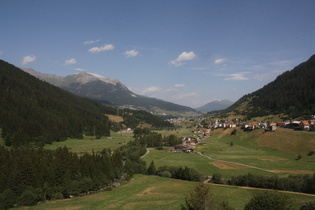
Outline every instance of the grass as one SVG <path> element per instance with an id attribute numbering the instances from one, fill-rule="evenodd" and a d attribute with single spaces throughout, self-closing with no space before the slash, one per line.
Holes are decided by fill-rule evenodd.
<path id="1" fill-rule="evenodd" d="M 141 209 L 180 209 L 180 205 L 184 204 L 186 196 L 187 198 L 197 183 L 154 176 L 135 175 L 133 180 L 126 184 L 111 191 L 107 191 L 87 196 L 77 197 L 70 199 L 59 200 L 42 203 L 32 207 L 24 207 L 20 209 L 36 210 L 43 209 L 52 209 L 56 210 L 73 209 Z M 216 200 L 226 201 L 237 210 L 243 209 L 254 193 L 261 189 L 244 188 L 233 186 L 229 186 L 211 185 L 211 191 Z M 294 209 L 299 209 L 302 204 L 311 201 L 315 201 L 315 196 L 309 195 L 290 194 L 289 195 L 294 202 Z"/>
<path id="2" fill-rule="evenodd" d="M 288 170 L 309 170 L 314 171 L 315 165 L 315 157 L 303 156 L 301 160 L 295 161 L 296 155 L 306 148 L 310 150 L 310 145 L 313 140 L 309 136 L 314 134 L 303 132 L 290 134 L 294 131 L 280 129 L 272 133 L 262 133 L 262 130 L 257 130 L 250 132 L 244 132 L 238 129 L 236 136 L 230 136 L 231 130 L 226 130 L 218 129 L 213 132 L 211 137 L 204 140 L 208 145 L 196 146 L 197 150 L 216 159 L 237 162 L 251 165 L 267 169 L 278 170 L 285 170 L 276 174 L 283 176 L 293 173 Z M 154 176 L 135 175 L 133 179 L 127 184 L 112 190 L 91 195 L 69 199 L 46 202 L 32 207 L 24 207 L 23 209 L 119 209 L 180 209 L 180 205 L 184 203 L 185 199 L 189 194 L 197 183 Z M 195 169 L 206 176 L 213 175 L 213 173 L 221 173 L 224 178 L 249 173 L 269 175 L 273 173 L 262 171 L 257 169 L 241 167 L 212 160 L 197 154 L 177 153 L 170 153 L 165 150 L 156 150 L 150 147 L 150 153 L 144 159 L 149 164 L 153 159 L 156 167 L 164 165 L 183 166 L 187 166 Z M 132 140 L 132 134 L 121 134 L 113 133 L 111 138 L 105 138 L 97 140 L 89 139 L 77 140 L 79 139 L 72 139 L 62 142 L 56 142 L 51 145 L 46 145 L 45 148 L 53 149 L 59 146 L 69 146 L 73 152 L 84 152 L 99 151 L 106 147 L 114 149 L 131 140 Z M 261 189 L 244 188 L 235 186 L 228 186 L 212 185 L 211 188 L 216 200 L 224 200 L 228 201 L 230 205 L 236 209 L 243 209 L 254 193 Z M 311 201 L 315 201 L 315 196 L 295 193 L 288 193 L 294 202 L 294 209 L 299 209 L 302 204 Z M 183 130 L 159 131 L 164 135 L 174 134 L 179 136 L 192 135 L 188 129 Z M 288 149 L 287 144 L 293 146 L 294 150 Z M 295 138 L 299 138 L 296 142 L 304 142 L 293 144 Z M 233 141 L 233 147 L 228 146 L 231 141 Z M 285 137 L 286 141 L 280 140 Z"/>
<path id="3" fill-rule="evenodd" d="M 115 115 L 110 115 L 108 114 L 106 115 L 109 119 L 110 120 L 114 122 L 119 122 L 117 123 L 122 122 L 124 121 L 123 117 Z"/>
<path id="4" fill-rule="evenodd" d="M 154 176 L 135 175 L 134 179 L 127 184 L 109 191 L 98 193 L 93 195 L 64 200 L 48 202 L 31 207 L 28 209 L 102 209 L 179 209 L 180 204 L 184 202 L 185 197 L 196 183 L 186 181 L 170 179 Z"/>
<path id="5" fill-rule="evenodd" d="M 104 137 L 100 139 L 69 139 L 65 141 L 59 142 L 54 142 L 50 144 L 45 145 L 44 149 L 56 149 L 57 147 L 61 147 L 65 146 L 70 147 L 72 152 L 81 153 L 85 153 L 85 152 L 89 153 L 93 151 L 98 152 L 104 149 L 105 148 L 109 148 L 112 150 L 114 150 L 120 147 L 125 144 L 131 140 L 133 140 L 132 136 L 134 135 L 132 134 L 125 133 L 123 134 L 111 132 L 111 137 Z"/>
<path id="6" fill-rule="evenodd" d="M 274 170 L 277 174 L 285 176 L 294 173 L 298 174 L 303 173 L 315 173 L 315 155 L 311 156 L 306 156 L 315 141 L 315 133 L 303 132 L 297 132 L 287 129 L 279 129 L 275 132 L 264 133 L 263 129 L 255 130 L 251 132 L 245 132 L 240 129 L 237 130 L 237 136 L 230 136 L 232 129 L 218 129 L 212 132 L 212 136 L 204 140 L 208 145 L 196 146 L 196 150 L 201 152 L 205 155 L 210 156 L 215 159 L 235 162 L 249 165 L 269 170 Z M 166 151 L 156 150 L 151 149 L 151 153 L 143 159 L 149 164 L 153 159 L 157 168 L 163 165 L 184 166 L 191 167 L 203 174 L 208 176 L 214 173 L 221 173 L 226 178 L 237 175 L 251 173 L 266 175 L 271 175 L 272 173 L 256 169 L 233 166 L 210 160 L 197 154 L 175 153 L 170 153 Z M 304 155 L 301 160 L 296 160 L 297 155 L 303 151 Z M 232 148 L 229 142 L 233 142 Z"/>

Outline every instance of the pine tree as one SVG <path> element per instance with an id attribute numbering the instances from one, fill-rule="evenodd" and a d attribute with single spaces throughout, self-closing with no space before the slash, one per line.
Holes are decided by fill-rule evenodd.
<path id="1" fill-rule="evenodd" d="M 147 171 L 147 174 L 150 175 L 155 175 L 157 171 L 155 166 L 154 161 L 152 161 Z"/>

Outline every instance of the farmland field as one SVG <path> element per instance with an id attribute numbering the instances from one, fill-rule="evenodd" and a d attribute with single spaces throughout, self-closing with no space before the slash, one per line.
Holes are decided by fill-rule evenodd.
<path id="1" fill-rule="evenodd" d="M 214 173 L 220 173 L 227 178 L 236 175 L 250 173 L 268 175 L 277 174 L 281 175 L 296 174 L 311 174 L 315 172 L 315 155 L 307 157 L 307 153 L 311 150 L 315 150 L 315 147 L 312 147 L 315 142 L 315 133 L 303 132 L 297 132 L 287 129 L 280 129 L 275 132 L 264 133 L 262 128 L 251 132 L 245 132 L 240 129 L 237 130 L 237 135 L 230 135 L 232 129 L 217 129 L 212 134 L 212 136 L 202 141 L 208 144 L 196 146 L 196 150 L 203 153 L 203 156 L 197 154 L 177 153 L 171 153 L 164 150 L 155 150 L 152 148 L 150 154 L 143 159 L 149 164 L 153 159 L 157 167 L 164 165 L 182 166 L 186 166 L 194 168 L 201 173 L 208 176 Z M 258 168 L 253 168 L 242 165 L 232 164 L 239 163 L 248 165 Z M 302 154 L 302 159 L 296 160 L 298 154 Z M 223 162 L 221 160 L 233 162 L 228 164 Z M 229 146 L 232 141 L 234 146 Z M 286 145 L 292 145 L 291 149 Z M 204 156 L 212 158 L 210 159 Z M 294 135 L 291 134 L 293 131 Z"/>
<path id="2" fill-rule="evenodd" d="M 236 136 L 230 134 L 232 130 L 226 130 L 218 129 L 213 132 L 212 136 L 203 140 L 208 144 L 196 146 L 196 150 L 201 153 L 172 153 L 167 151 L 168 147 L 164 147 L 164 150 L 157 150 L 154 148 L 149 148 L 149 153 L 143 158 L 147 163 L 147 168 L 151 161 L 154 161 L 156 168 L 163 165 L 174 166 L 186 166 L 195 169 L 206 176 L 211 176 L 215 173 L 221 173 L 223 178 L 227 179 L 233 176 L 250 173 L 265 175 L 273 175 L 286 176 L 290 174 L 310 174 L 315 172 L 315 156 L 307 156 L 305 151 L 314 149 L 307 146 L 313 144 L 312 133 L 301 132 L 290 135 L 291 130 L 281 129 L 271 133 L 265 133 L 261 130 L 257 130 L 250 132 L 244 132 L 238 128 Z M 141 175 L 137 174 L 127 183 L 110 191 L 105 191 L 90 195 L 68 199 L 51 201 L 31 207 L 23 207 L 23 209 L 99 209 L 180 209 L 180 205 L 185 203 L 185 197 L 187 197 L 197 183 L 154 176 Z M 56 142 L 51 145 L 46 145 L 45 148 L 49 149 L 53 149 L 59 146 L 67 146 L 71 148 L 71 151 L 80 153 L 93 151 L 97 152 L 105 148 L 115 149 L 126 143 L 132 139 L 133 134 L 124 134 L 112 133 L 112 137 L 99 139 L 72 139 L 62 142 Z M 236 209 L 243 209 L 254 193 L 263 189 L 211 184 L 212 192 L 216 200 L 227 201 L 230 205 Z M 315 196 L 303 194 L 287 192 L 283 192 L 290 196 L 294 203 L 294 209 L 298 209 L 306 202 L 315 201 Z M 180 136 L 191 135 L 190 131 L 186 129 L 184 130 L 164 131 L 160 132 L 164 135 L 174 134 Z M 285 137 L 290 144 L 297 138 L 296 145 L 301 145 L 289 150 L 287 147 L 287 142 L 276 138 Z M 299 160 L 296 160 L 297 154 L 302 153 L 303 157 Z"/>
<path id="3" fill-rule="evenodd" d="M 154 176 L 135 175 L 133 179 L 127 184 L 109 191 L 100 192 L 95 194 L 81 197 L 77 197 L 70 199 L 59 200 L 42 203 L 32 207 L 22 207 L 21 209 L 37 210 L 40 209 L 69 210 L 78 209 L 155 209 L 180 209 L 180 205 L 184 204 L 186 196 L 187 198 L 197 183 Z M 256 191 L 261 190 L 261 189 L 244 188 L 233 186 L 227 186 L 213 185 L 212 183 L 211 187 L 212 193 L 217 200 L 226 201 L 237 210 L 242 209 Z M 294 209 L 298 209 L 304 202 L 315 201 L 315 196 L 309 195 L 304 195 L 296 193 L 290 193 L 289 195 L 292 199 L 294 203 Z"/>

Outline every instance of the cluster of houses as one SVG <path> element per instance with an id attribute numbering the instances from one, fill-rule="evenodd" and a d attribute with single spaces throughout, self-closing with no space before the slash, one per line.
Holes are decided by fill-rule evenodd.
<path id="1" fill-rule="evenodd" d="M 269 131 L 274 131 L 279 127 L 291 128 L 297 130 L 302 130 L 315 131 L 315 120 L 311 120 L 293 121 L 288 120 L 283 122 L 268 122 L 250 123 L 238 122 L 240 123 L 231 122 L 227 122 L 224 120 L 216 120 L 215 122 L 207 124 L 208 125 L 198 125 L 198 127 L 210 129 L 224 128 L 223 129 L 240 127 L 245 130 L 252 130 L 260 128 L 266 129 L 264 130 Z"/>
<path id="2" fill-rule="evenodd" d="M 118 132 L 119 133 L 133 133 L 133 130 L 131 128 L 127 128 L 125 129 Z"/>
<path id="3" fill-rule="evenodd" d="M 204 128 L 202 129 L 197 129 L 192 132 L 196 134 L 193 136 L 186 136 L 182 137 L 182 144 L 176 145 L 175 147 L 168 150 L 170 152 L 183 152 L 190 153 L 194 152 L 195 145 L 201 145 L 206 144 L 202 139 L 206 138 L 211 136 L 211 130 L 219 128 L 223 128 L 224 129 L 240 127 L 245 131 L 248 131 L 256 129 L 265 129 L 265 131 L 275 131 L 279 127 L 292 128 L 290 129 L 300 130 L 311 131 L 315 132 L 315 119 L 313 120 L 290 121 L 290 120 L 282 122 L 269 122 L 249 123 L 245 123 L 241 122 L 237 123 L 226 122 L 223 120 L 221 121 L 217 120 L 213 123 L 211 123 L 204 125 L 199 124 L 196 128 Z M 207 130 L 204 132 L 201 130 Z"/>
<path id="4" fill-rule="evenodd" d="M 242 127 L 243 128 L 246 130 L 252 130 L 258 128 L 263 128 L 267 131 L 274 131 L 279 127 L 291 128 L 292 129 L 298 130 L 315 131 L 315 120 L 309 120 L 295 121 L 291 121 L 287 120 L 289 121 L 279 122 L 268 122 L 243 124 Z"/>
<path id="5" fill-rule="evenodd" d="M 201 140 L 210 136 L 210 129 L 207 129 L 207 131 L 202 133 L 199 135 L 189 136 L 185 136 L 181 138 L 181 139 L 183 143 L 181 144 L 176 145 L 174 148 L 171 148 L 167 151 L 172 152 L 178 152 L 193 153 L 195 148 L 195 145 L 206 145 L 206 143 Z"/>

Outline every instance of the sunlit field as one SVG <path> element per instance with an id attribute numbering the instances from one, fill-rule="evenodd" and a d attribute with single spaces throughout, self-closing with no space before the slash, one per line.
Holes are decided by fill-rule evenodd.
<path id="1" fill-rule="evenodd" d="M 50 145 L 46 144 L 44 148 L 47 149 L 56 149 L 57 147 L 61 147 L 65 146 L 70 147 L 72 152 L 81 153 L 85 153 L 85 152 L 89 153 L 93 151 L 98 152 L 104 149 L 105 148 L 109 148 L 112 150 L 114 150 L 120 147 L 130 141 L 133 140 L 132 136 L 134 135 L 130 133 L 124 133 L 120 134 L 120 133 L 111 132 L 111 137 L 103 137 L 99 139 L 90 138 L 78 139 L 69 139 L 65 141 L 59 142 L 54 142 Z"/>
<path id="2" fill-rule="evenodd" d="M 42 203 L 32 207 L 23 207 L 19 209 L 28 209 L 32 210 L 45 209 L 63 210 L 72 209 L 153 209 L 180 209 L 180 205 L 185 203 L 185 198 L 188 197 L 197 183 L 186 181 L 159 177 L 155 176 L 135 175 L 133 179 L 127 184 L 117 188 L 113 188 L 112 191 L 107 191 L 101 192 L 91 195 L 69 199 L 59 200 Z M 216 200 L 226 201 L 237 210 L 241 210 L 249 200 L 255 192 L 262 190 L 262 189 L 243 188 L 234 186 L 229 186 L 211 185 L 211 192 Z M 302 204 L 311 201 L 315 201 L 315 195 L 303 195 L 296 193 L 288 193 L 294 204 L 294 209 L 299 209 Z"/>

